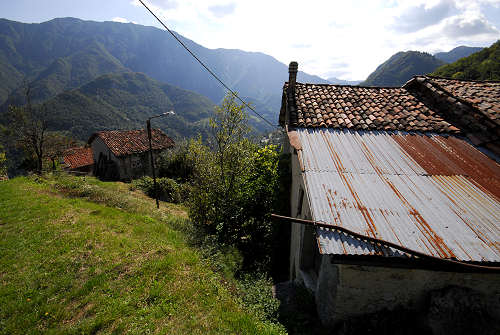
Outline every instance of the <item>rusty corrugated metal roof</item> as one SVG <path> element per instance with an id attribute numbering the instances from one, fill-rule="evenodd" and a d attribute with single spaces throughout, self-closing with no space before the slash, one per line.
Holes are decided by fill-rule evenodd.
<path id="1" fill-rule="evenodd" d="M 340 225 L 356 232 L 392 242 L 437 257 L 480 262 L 500 262 L 500 200 L 499 196 L 500 165 L 461 139 L 450 136 L 411 134 L 402 132 L 358 131 L 327 129 L 297 129 L 302 151 L 301 156 L 305 182 L 313 220 Z M 389 256 L 402 254 L 392 250 L 379 248 L 337 232 L 319 228 L 317 233 L 320 251 L 325 254 L 366 255 L 374 254 Z"/>

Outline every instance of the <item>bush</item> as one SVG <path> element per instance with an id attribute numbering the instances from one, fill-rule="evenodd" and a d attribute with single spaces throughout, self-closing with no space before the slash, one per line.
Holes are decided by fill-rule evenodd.
<path id="1" fill-rule="evenodd" d="M 194 168 L 194 160 L 189 155 L 189 142 L 185 140 L 179 142 L 171 149 L 170 149 L 161 155 L 159 161 L 159 176 L 162 177 L 172 178 L 181 183 L 185 183 L 191 180 Z"/>
<path id="2" fill-rule="evenodd" d="M 257 317 L 262 320 L 266 320 L 274 322 L 278 320 L 280 302 L 272 296 L 272 281 L 263 274 L 258 273 L 252 275 L 248 274 L 243 276 L 238 282 L 238 286 L 242 293 L 242 302 L 248 309 L 252 310 Z"/>
<path id="3" fill-rule="evenodd" d="M 168 178 L 157 178 L 158 196 L 160 200 L 173 203 L 180 203 L 186 201 L 189 195 L 189 186 L 185 186 L 176 182 L 175 180 Z M 142 190 L 144 193 L 153 198 L 155 197 L 154 180 L 150 177 L 144 177 L 133 182 L 133 187 Z"/>

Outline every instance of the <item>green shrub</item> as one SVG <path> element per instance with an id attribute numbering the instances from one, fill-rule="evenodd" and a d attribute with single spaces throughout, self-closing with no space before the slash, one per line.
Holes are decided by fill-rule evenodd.
<path id="1" fill-rule="evenodd" d="M 252 310 L 259 319 L 275 322 L 278 320 L 280 302 L 272 296 L 272 281 L 260 272 L 255 274 L 245 274 L 238 282 L 239 289 L 241 290 L 243 303 L 248 309 Z"/>
<path id="2" fill-rule="evenodd" d="M 192 179 L 195 161 L 189 156 L 189 142 L 185 140 L 182 141 L 177 142 L 175 146 L 164 153 L 160 156 L 159 163 L 158 173 L 160 177 L 172 178 L 181 183 L 186 183 Z"/>
<path id="3" fill-rule="evenodd" d="M 116 207 L 124 209 L 130 209 L 134 207 L 134 204 L 123 194 L 119 192 L 101 187 L 92 182 L 93 178 L 71 176 L 65 173 L 50 173 L 42 176 L 32 175 L 30 178 L 34 181 L 41 184 L 46 183 L 50 184 L 63 193 L 69 196 L 86 198 L 91 201 L 108 205 L 112 207 Z"/>
<path id="4" fill-rule="evenodd" d="M 189 186 L 183 185 L 178 183 L 174 180 L 169 178 L 157 178 L 158 197 L 163 201 L 174 203 L 180 203 L 186 201 L 189 195 Z M 147 176 L 134 181 L 132 188 L 137 188 L 143 191 L 144 193 L 153 198 L 155 197 L 155 193 L 154 182 L 152 178 Z"/>

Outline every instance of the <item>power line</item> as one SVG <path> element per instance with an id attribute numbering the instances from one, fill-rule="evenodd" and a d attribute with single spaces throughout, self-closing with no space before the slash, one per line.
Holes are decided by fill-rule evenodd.
<path id="1" fill-rule="evenodd" d="M 142 0 L 138 0 L 156 19 L 184 48 L 187 52 L 199 62 L 201 66 L 205 68 L 211 75 L 235 97 L 240 101 L 248 108 L 252 111 L 263 120 L 272 127 L 278 127 L 274 125 L 260 114 L 252 107 L 237 95 L 237 93 L 227 86 L 210 68 L 206 65 L 186 46 L 161 20 Z"/>

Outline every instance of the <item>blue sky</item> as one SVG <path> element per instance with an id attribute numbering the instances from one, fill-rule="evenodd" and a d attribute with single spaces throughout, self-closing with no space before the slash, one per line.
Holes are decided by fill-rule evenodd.
<path id="1" fill-rule="evenodd" d="M 292 60 L 298 61 L 300 69 L 326 78 L 332 76 L 344 79 L 364 79 L 381 63 L 398 51 L 414 50 L 431 52 L 447 51 L 459 45 L 478 46 L 488 46 L 500 38 L 500 0 L 310 0 L 306 1 L 298 0 L 145 0 L 155 12 L 174 30 L 202 45 L 211 48 L 235 48 L 266 53 L 287 64 Z M 0 3 L 0 16 L 12 20 L 38 23 L 58 17 L 75 17 L 88 20 L 130 22 L 146 25 L 159 26 L 153 17 L 135 0 L 89 0 L 81 1 L 59 0 L 5 0 Z"/>

